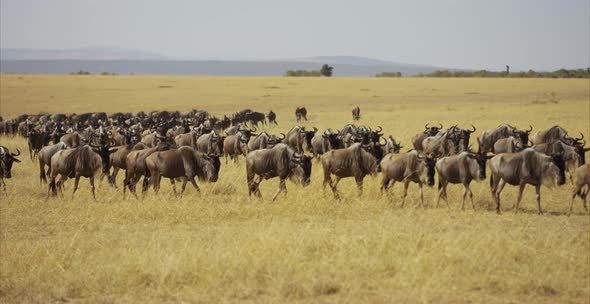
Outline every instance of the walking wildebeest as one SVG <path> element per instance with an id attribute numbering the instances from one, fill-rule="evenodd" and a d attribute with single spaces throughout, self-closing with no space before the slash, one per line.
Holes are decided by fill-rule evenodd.
<path id="1" fill-rule="evenodd" d="M 311 162 L 311 158 L 295 151 L 285 144 L 276 144 L 273 148 L 257 150 L 249 153 L 246 158 L 247 180 L 250 197 L 253 193 L 261 197 L 259 186 L 263 179 L 268 179 L 276 177 L 280 178 L 279 189 L 272 199 L 274 202 L 279 194 L 284 191 L 287 195 L 286 179 L 292 176 L 295 172 L 295 168 L 300 168 L 299 172 L 303 187 L 309 184 L 312 166 Z M 255 179 L 258 175 L 258 180 Z"/>
<path id="2" fill-rule="evenodd" d="M 278 125 L 277 121 L 276 120 L 276 113 L 271 110 L 270 110 L 268 114 L 267 113 L 267 117 L 269 125 L 273 124 Z"/>
<path id="3" fill-rule="evenodd" d="M 562 153 L 549 156 L 543 153 L 538 152 L 531 148 L 528 148 L 520 152 L 499 154 L 493 157 L 490 162 L 490 169 L 491 173 L 490 180 L 491 190 L 496 202 L 496 211 L 500 214 L 500 195 L 506 183 L 520 187 L 517 202 L 515 205 L 515 212 L 518 212 L 518 210 L 524 189 L 527 183 L 536 187 L 536 197 L 539 214 L 542 214 L 540 190 L 541 185 L 551 186 L 557 178 L 557 185 L 563 185 L 565 182 L 565 164 Z"/>
<path id="4" fill-rule="evenodd" d="M 436 206 L 437 208 L 442 197 L 449 207 L 447 196 L 447 187 L 448 183 L 455 184 L 463 184 L 464 188 L 461 210 L 464 210 L 465 199 L 468 193 L 474 211 L 475 207 L 473 199 L 473 194 L 470 188 L 470 184 L 472 180 L 480 181 L 486 179 L 486 163 L 487 159 L 492 158 L 485 155 L 466 152 L 459 153 L 461 154 L 441 158 L 436 163 L 436 171 L 438 172 L 439 182 L 439 193 Z"/>
<path id="5" fill-rule="evenodd" d="M 183 178 L 181 190 L 181 195 L 184 191 L 189 180 L 198 193 L 200 190 L 194 178 L 198 177 L 200 181 L 217 182 L 220 166 L 219 156 L 215 155 L 210 155 L 197 151 L 190 147 L 179 147 L 181 148 L 171 150 L 153 153 L 145 159 L 146 166 L 150 173 L 150 184 L 153 184 L 154 192 L 159 193 L 161 177 L 165 177 L 170 178 L 175 193 L 176 193 L 175 182 L 175 178 Z"/>
<path id="6" fill-rule="evenodd" d="M 425 124 L 425 129 L 424 131 L 417 134 L 413 137 L 412 142 L 413 146 L 416 151 L 423 151 L 424 149 L 422 145 L 424 140 L 428 137 L 434 136 L 438 134 L 441 129 L 443 128 L 442 124 L 438 124 L 441 126 L 439 127 L 433 126 L 429 126 L 429 124 Z"/>
<path id="7" fill-rule="evenodd" d="M 337 189 L 337 185 L 342 178 L 350 177 L 354 177 L 358 188 L 359 198 L 362 194 L 363 180 L 366 175 L 375 175 L 377 171 L 377 165 L 375 157 L 370 153 L 365 151 L 360 143 L 356 143 L 348 148 L 328 151 L 321 158 L 324 174 L 323 186 L 325 191 L 326 184 L 330 186 L 336 199 L 340 199 Z M 335 180 L 333 182 L 331 176 L 332 174 L 336 176 Z"/>
<path id="8" fill-rule="evenodd" d="M 17 149 L 18 154 L 11 153 L 8 148 L 0 145 L 0 183 L 3 187 L 5 194 L 6 192 L 6 185 L 3 178 L 9 179 L 12 177 L 11 170 L 14 162 L 22 162 L 16 158 L 20 153 L 19 149 Z"/>
<path id="9" fill-rule="evenodd" d="M 126 175 L 124 183 L 124 198 L 126 193 L 126 189 L 129 188 L 129 190 L 137 199 L 136 190 L 136 186 L 140 178 L 144 176 L 142 188 L 142 193 L 144 193 L 147 189 L 149 181 L 149 172 L 146 167 L 145 160 L 147 157 L 156 152 L 161 151 L 169 150 L 170 146 L 166 142 L 160 143 L 153 147 L 140 150 L 134 150 L 129 153 L 126 158 Z"/>
<path id="10" fill-rule="evenodd" d="M 478 153 L 486 153 L 491 152 L 496 154 L 505 153 L 507 152 L 499 152 L 495 151 L 495 146 L 496 142 L 502 139 L 508 138 L 512 136 L 518 139 L 524 148 L 528 145 L 529 139 L 529 135 L 533 128 L 531 125 L 529 130 L 520 130 L 508 124 L 501 124 L 497 127 L 492 129 L 487 130 L 482 133 L 477 137 L 478 147 Z"/>
<path id="11" fill-rule="evenodd" d="M 356 107 L 352 109 L 352 116 L 354 121 L 359 121 L 360 119 L 360 109 L 357 105 Z"/>
<path id="12" fill-rule="evenodd" d="M 113 151 L 110 156 L 109 168 L 113 166 L 113 171 L 108 178 L 110 184 L 116 187 L 116 180 L 118 173 L 119 169 L 126 169 L 126 160 L 128 155 L 131 151 L 144 149 L 147 147 L 141 143 L 136 144 L 131 144 L 111 147 L 109 151 Z"/>
<path id="13" fill-rule="evenodd" d="M 48 176 L 51 171 L 51 159 L 53 155 L 59 151 L 67 148 L 67 145 L 63 142 L 59 142 L 59 143 L 43 147 L 38 153 L 38 157 L 40 173 L 40 184 L 47 183 L 46 173 Z M 47 174 L 45 171 L 45 165 L 48 165 Z"/>
<path id="14" fill-rule="evenodd" d="M 424 206 L 423 191 L 423 183 L 431 187 L 434 185 L 434 179 L 436 159 L 429 156 L 423 156 L 418 151 L 414 150 L 409 152 L 401 154 L 389 154 L 385 156 L 381 162 L 381 169 L 383 176 L 381 187 L 381 192 L 385 191 L 394 186 L 395 182 L 404 182 L 404 195 L 401 207 L 405 205 L 409 183 L 413 182 L 418 184 L 420 191 L 421 206 Z"/>
<path id="15" fill-rule="evenodd" d="M 295 111 L 295 115 L 298 123 L 304 120 L 306 121 L 308 120 L 306 116 L 307 116 L 307 111 L 305 107 L 297 107 Z"/>
<path id="16" fill-rule="evenodd" d="M 584 148 L 585 142 L 581 143 L 578 143 L 574 146 L 569 145 L 559 140 L 557 140 L 552 142 L 535 145 L 532 148 L 535 150 L 549 155 L 558 153 L 562 154 L 566 165 L 566 171 L 570 176 L 570 181 L 574 182 L 573 181 L 573 175 L 575 170 L 580 166 L 585 164 L 585 152 L 589 151 L 590 148 Z"/>
<path id="17" fill-rule="evenodd" d="M 95 194 L 94 178 L 96 174 L 101 168 L 101 158 L 89 145 L 79 146 L 80 147 L 64 150 L 60 150 L 51 157 L 51 170 L 50 181 L 48 191 L 48 198 L 51 191 L 56 196 L 58 187 L 61 191 L 63 187 L 63 183 L 69 178 L 75 178 L 72 196 L 73 197 L 78 188 L 79 181 L 81 177 L 89 178 L 92 192 L 94 200 L 96 199 Z M 56 180 L 57 175 L 62 175 L 56 185 Z"/>
<path id="18" fill-rule="evenodd" d="M 546 130 L 542 130 L 535 133 L 531 138 L 531 143 L 534 145 L 545 143 L 549 143 L 558 140 L 562 141 L 567 144 L 573 146 L 578 144 L 584 137 L 582 133 L 580 138 L 574 138 L 568 135 L 568 132 L 563 128 L 559 126 L 554 126 Z"/>
<path id="19" fill-rule="evenodd" d="M 582 199 L 583 205 L 588 214 L 587 201 L 587 197 L 590 190 L 590 164 L 586 164 L 577 168 L 574 174 L 575 178 L 574 188 L 571 202 L 570 207 L 569 214 L 571 214 L 573 207 L 573 203 L 577 194 Z M 585 190 L 583 189 L 585 186 Z"/>

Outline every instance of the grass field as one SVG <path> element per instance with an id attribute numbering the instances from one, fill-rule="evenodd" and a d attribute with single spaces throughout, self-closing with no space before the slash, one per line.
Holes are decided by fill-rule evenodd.
<path id="1" fill-rule="evenodd" d="M 533 188 L 527 187 L 519 215 L 510 210 L 518 190 L 508 186 L 503 193 L 503 214 L 495 215 L 488 182 L 472 184 L 477 211 L 459 211 L 462 186 L 448 186 L 451 209 L 434 207 L 436 188 L 426 188 L 427 209 L 413 207 L 419 200 L 417 186 L 412 184 L 405 209 L 400 208 L 402 186 L 397 184 L 388 196 L 379 196 L 379 176 L 365 178 L 365 192 L 359 200 L 353 180 L 344 180 L 338 185 L 344 199 L 337 203 L 330 193 L 322 194 L 320 166 L 314 167 L 311 185 L 305 189 L 288 182 L 288 195 L 271 204 L 270 198 L 279 185 L 277 180 L 262 182 L 263 200 L 248 199 L 243 158 L 238 166 L 223 164 L 218 183 L 201 185 L 201 195 L 189 186 L 183 197 L 174 197 L 167 181 L 157 197 L 151 190 L 144 200 L 122 199 L 122 189 L 112 189 L 104 182 L 98 185 L 98 201 L 93 201 L 86 179 L 73 199 L 69 196 L 73 184 L 68 181 L 65 198 L 45 200 L 47 188 L 39 185 L 37 165 L 29 161 L 24 139 L 0 137 L 0 144 L 23 151 L 20 164 L 15 164 L 6 195 L 0 196 L 0 302 L 183 302 L 420 303 L 590 303 L 590 219 L 577 199 L 572 216 L 567 217 L 572 186 L 568 184 L 556 189 L 542 188 L 542 204 L 546 215 L 537 216 Z M 539 79 L 313 78 L 114 76 L 56 76 L 0 75 L 0 112 L 5 118 L 26 112 L 66 112 L 206 109 L 217 115 L 247 108 L 277 112 L 280 126 L 269 131 L 283 133 L 295 124 L 293 112 L 296 106 L 307 106 L 310 126 L 338 128 L 351 121 L 351 107 L 360 104 L 363 124 L 381 127 L 409 149 L 411 137 L 428 122 L 477 126 L 479 132 L 505 122 L 524 128 L 531 124 L 538 130 L 558 124 L 576 134 L 590 135 L 590 80 Z"/>

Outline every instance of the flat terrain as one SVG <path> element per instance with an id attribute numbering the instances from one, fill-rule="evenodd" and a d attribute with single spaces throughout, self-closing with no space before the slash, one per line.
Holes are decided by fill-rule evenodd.
<path id="1" fill-rule="evenodd" d="M 223 163 L 218 183 L 201 185 L 200 195 L 189 186 L 183 197 L 175 197 L 165 179 L 157 197 L 151 190 L 143 200 L 123 199 L 120 174 L 118 190 L 100 182 L 97 201 L 92 200 L 87 180 L 83 180 L 76 196 L 71 199 L 72 182 L 68 181 L 65 198 L 45 200 L 47 187 L 39 184 L 37 165 L 29 160 L 24 138 L 1 138 L 0 143 L 12 149 L 20 148 L 22 163 L 14 165 L 6 194 L 0 195 L 0 302 L 181 302 L 420 303 L 590 303 L 590 219 L 577 198 L 572 216 L 567 217 L 572 185 L 542 190 L 543 216 L 537 215 L 533 188 L 527 187 L 519 215 L 512 211 L 518 189 L 507 186 L 503 193 L 502 215 L 495 215 L 488 181 L 472 184 L 477 211 L 460 209 L 462 186 L 449 186 L 450 207 L 433 208 L 437 192 L 434 187 L 425 190 L 428 209 L 414 207 L 419 201 L 417 185 L 411 185 L 406 208 L 400 208 L 403 187 L 398 183 L 386 197 L 379 194 L 380 175 L 365 178 L 365 193 L 359 200 L 353 180 L 344 180 L 338 185 L 344 199 L 337 203 L 330 193 L 322 194 L 320 166 L 314 166 L 311 185 L 305 188 L 288 182 L 288 195 L 271 204 L 270 199 L 278 187 L 278 180 L 262 182 L 263 200 L 248 198 L 243 157 L 238 165 Z M 317 78 L 110 76 L 58 76 L 0 75 L 0 112 L 5 119 L 21 113 L 65 112 L 205 109 L 216 115 L 232 113 L 243 108 L 277 112 L 280 126 L 268 130 L 274 133 L 285 132 L 295 124 L 293 112 L 296 106 L 306 106 L 309 112 L 307 126 L 339 128 L 351 121 L 351 107 L 360 104 L 363 124 L 381 127 L 409 149 L 411 136 L 423 130 L 425 122 L 478 126 L 475 135 L 504 121 L 525 129 L 531 124 L 537 131 L 559 124 L 576 136 L 580 131 L 590 138 L 590 80 L 541 79 Z"/>

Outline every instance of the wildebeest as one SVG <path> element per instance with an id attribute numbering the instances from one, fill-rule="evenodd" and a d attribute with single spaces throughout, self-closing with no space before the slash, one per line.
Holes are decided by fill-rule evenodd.
<path id="1" fill-rule="evenodd" d="M 357 105 L 356 107 L 352 109 L 352 116 L 354 121 L 359 121 L 360 119 L 360 109 Z"/>
<path id="2" fill-rule="evenodd" d="M 139 180 L 143 176 L 144 178 L 142 188 L 142 193 L 146 191 L 149 183 L 149 170 L 146 169 L 145 159 L 152 154 L 159 151 L 165 151 L 170 149 L 170 146 L 166 143 L 160 143 L 154 147 L 138 150 L 133 150 L 127 155 L 125 163 L 126 173 L 124 183 L 124 195 L 125 197 L 127 187 L 136 198 L 136 186 Z"/>
<path id="3" fill-rule="evenodd" d="M 574 174 L 575 176 L 574 188 L 571 202 L 570 207 L 569 214 L 571 214 L 573 207 L 573 203 L 576 196 L 580 196 L 582 200 L 586 213 L 588 213 L 587 202 L 587 197 L 590 190 L 590 164 L 586 164 L 577 168 Z"/>
<path id="4" fill-rule="evenodd" d="M 126 169 L 126 160 L 129 153 L 134 150 L 141 150 L 147 148 L 141 142 L 136 144 L 132 144 L 116 146 L 110 148 L 109 150 L 110 154 L 109 158 L 109 164 L 108 166 L 113 168 L 113 172 L 111 174 L 108 178 L 110 184 L 116 187 L 116 180 L 118 173 L 119 169 Z"/>
<path id="5" fill-rule="evenodd" d="M 559 126 L 554 126 L 546 130 L 542 130 L 535 133 L 531 138 L 531 143 L 534 145 L 538 145 L 544 143 L 548 143 L 553 142 L 557 140 L 561 141 L 569 145 L 573 146 L 580 143 L 580 142 L 584 137 L 582 133 L 580 138 L 575 138 L 571 137 L 565 129 Z"/>
<path id="6" fill-rule="evenodd" d="M 274 201 L 282 191 L 287 193 L 286 183 L 286 179 L 290 177 L 295 173 L 295 169 L 299 167 L 302 170 L 298 170 L 303 186 L 309 185 L 312 166 L 311 162 L 311 158 L 295 151 L 285 144 L 276 144 L 273 148 L 257 150 L 249 153 L 246 158 L 247 180 L 250 197 L 253 193 L 261 197 L 259 186 L 263 179 L 268 179 L 276 177 L 280 178 L 279 189 L 272 199 Z"/>
<path id="7" fill-rule="evenodd" d="M 322 134 L 317 134 L 313 137 L 311 142 L 313 157 L 319 159 L 319 157 L 328 151 L 340 148 L 339 147 L 339 130 L 333 133 L 331 129 L 326 129 Z"/>
<path id="8" fill-rule="evenodd" d="M 570 176 L 570 179 L 573 183 L 573 174 L 577 167 L 585 164 L 585 152 L 589 151 L 590 148 L 584 148 L 583 143 L 576 144 L 575 146 L 571 146 L 557 139 L 556 141 L 548 143 L 539 144 L 532 147 L 535 150 L 549 155 L 552 154 L 562 154 L 566 165 L 566 172 L 568 172 Z"/>
<path id="9" fill-rule="evenodd" d="M 251 137 L 248 143 L 248 152 L 250 152 L 261 149 L 266 149 L 274 147 L 278 143 L 279 143 L 286 138 L 286 134 L 282 133 L 282 137 L 280 138 L 275 135 L 269 134 L 263 131 L 254 137 Z"/>
<path id="10" fill-rule="evenodd" d="M 487 130 L 482 133 L 477 137 L 478 147 L 478 153 L 486 153 L 490 152 L 498 154 L 503 152 L 496 152 L 494 148 L 495 143 L 501 139 L 508 138 L 512 136 L 518 138 L 524 147 L 528 146 L 529 135 L 533 128 L 531 125 L 529 130 L 520 130 L 508 124 L 501 124 L 497 127 L 492 129 Z"/>
<path id="11" fill-rule="evenodd" d="M 446 156 L 454 153 L 458 153 L 460 141 L 460 137 L 454 131 L 455 125 L 447 130 L 439 133 L 434 136 L 426 137 L 423 141 L 422 145 L 424 153 L 436 157 Z"/>
<path id="12" fill-rule="evenodd" d="M 194 188 L 198 191 L 200 190 L 194 178 L 197 177 L 200 181 L 217 182 L 220 166 L 219 157 L 214 155 L 208 155 L 195 150 L 190 147 L 179 147 L 181 148 L 153 153 L 145 159 L 146 166 L 150 173 L 150 184 L 153 184 L 154 191 L 157 193 L 160 187 L 160 181 L 161 177 L 165 177 L 170 178 L 174 192 L 176 192 L 174 179 L 179 178 L 183 179 L 180 193 L 184 192 L 187 182 L 190 181 Z"/>
<path id="13" fill-rule="evenodd" d="M 20 150 L 16 149 L 18 153 L 16 154 L 10 152 L 8 148 L 0 145 L 0 183 L 3 187 L 5 194 L 6 192 L 6 185 L 3 178 L 9 179 L 12 177 L 11 170 L 14 162 L 22 162 L 15 157 L 20 156 Z"/>
<path id="14" fill-rule="evenodd" d="M 329 151 L 324 154 L 321 159 L 324 173 L 324 177 L 323 186 L 325 191 L 326 185 L 329 185 L 333 192 L 336 199 L 340 199 L 337 189 L 337 185 L 342 178 L 350 177 L 354 177 L 358 188 L 359 198 L 362 194 L 363 180 L 366 175 L 375 175 L 377 171 L 377 165 L 375 157 L 370 153 L 365 151 L 360 143 L 356 143 L 349 147 L 344 149 L 334 150 Z M 331 174 L 335 175 L 335 180 L 332 181 Z"/>
<path id="15" fill-rule="evenodd" d="M 307 116 L 307 111 L 305 107 L 297 107 L 295 111 L 295 114 L 297 122 L 300 122 L 304 120 L 306 121 L 308 120 L 306 116 Z"/>
<path id="16" fill-rule="evenodd" d="M 300 153 L 304 153 L 304 148 L 309 151 L 311 151 L 311 141 L 316 132 L 317 132 L 317 128 L 313 127 L 313 131 L 309 131 L 304 128 L 306 127 L 299 126 L 295 126 L 287 133 L 285 138 L 284 138 L 283 142 Z"/>
<path id="17" fill-rule="evenodd" d="M 492 151 L 496 154 L 507 153 L 515 153 L 523 150 L 525 147 L 521 141 L 520 138 L 514 136 L 510 136 L 508 137 L 499 139 L 494 143 Z"/>
<path id="18" fill-rule="evenodd" d="M 454 134 L 457 138 L 457 145 L 460 145 L 454 149 L 457 152 L 468 152 L 469 150 L 470 135 L 476 131 L 476 127 L 472 124 L 471 123 L 472 129 L 472 130 L 467 129 L 463 129 L 459 127 L 455 126 L 455 127 L 451 129 L 453 130 Z"/>
<path id="19" fill-rule="evenodd" d="M 467 152 L 463 152 L 456 155 L 444 157 L 440 159 L 436 162 L 436 171 L 438 172 L 439 188 L 439 193 L 436 206 L 437 208 L 442 197 L 447 204 L 448 208 L 447 191 L 447 187 L 448 183 L 455 184 L 463 184 L 464 189 L 461 209 L 464 209 L 465 199 L 468 193 L 470 198 L 473 209 L 475 211 L 475 207 L 473 199 L 473 194 L 470 188 L 470 184 L 472 180 L 480 181 L 486 179 L 486 162 L 489 157 L 485 155 Z"/>
<path id="20" fill-rule="evenodd" d="M 49 134 L 43 129 L 37 128 L 31 128 L 27 134 L 28 140 L 28 145 L 30 156 L 31 161 L 37 158 L 37 154 L 44 146 L 48 145 L 51 138 Z"/>
<path id="21" fill-rule="evenodd" d="M 390 135 L 386 140 L 385 150 L 385 154 L 394 153 L 399 153 L 402 147 L 404 146 L 401 146 L 401 143 L 396 142 L 394 138 Z"/>
<path id="22" fill-rule="evenodd" d="M 196 150 L 205 154 L 212 155 L 219 157 L 223 154 L 223 144 L 224 138 L 215 131 L 209 132 L 211 133 L 201 135 L 197 140 L 196 145 Z"/>
<path id="23" fill-rule="evenodd" d="M 267 117 L 269 125 L 273 124 L 278 125 L 276 118 L 277 118 L 276 113 L 271 110 L 270 110 L 268 114 L 267 113 Z"/>
<path id="24" fill-rule="evenodd" d="M 51 157 L 51 168 L 50 181 L 48 191 L 48 198 L 50 193 L 57 194 L 57 187 L 61 192 L 64 182 L 69 178 L 75 178 L 72 198 L 78 188 L 79 181 L 81 177 L 89 178 L 93 197 L 95 199 L 95 193 L 94 178 L 96 174 L 101 168 L 101 158 L 90 146 L 84 145 L 73 149 L 60 150 Z M 56 179 L 57 175 L 62 175 L 56 185 Z"/>
<path id="25" fill-rule="evenodd" d="M 38 153 L 38 157 L 40 173 L 40 183 L 47 182 L 46 174 L 50 174 L 51 166 L 51 159 L 54 154 L 61 150 L 68 148 L 64 142 L 59 142 L 59 143 L 43 147 Z M 45 172 L 45 168 L 46 164 L 48 166 L 47 173 Z"/>
<path id="26" fill-rule="evenodd" d="M 536 187 L 536 197 L 539 214 L 542 214 L 540 190 L 541 185 L 551 186 L 556 178 L 558 186 L 565 184 L 565 162 L 562 154 L 548 155 L 538 152 L 531 148 L 528 148 L 520 152 L 499 154 L 493 157 L 490 162 L 490 169 L 491 173 L 490 180 L 491 190 L 496 202 L 496 211 L 500 214 L 500 195 L 506 183 L 514 186 L 519 185 L 519 193 L 517 201 L 515 205 L 515 212 L 518 212 L 519 206 L 525 186 L 529 184 Z"/>
<path id="27" fill-rule="evenodd" d="M 76 148 L 81 145 L 84 141 L 87 141 L 77 132 L 67 134 L 63 135 L 60 139 L 60 141 L 65 143 L 69 148 Z"/>
<path id="28" fill-rule="evenodd" d="M 424 131 L 417 134 L 413 137 L 412 142 L 414 149 L 418 151 L 423 151 L 424 149 L 422 145 L 424 140 L 428 137 L 434 136 L 438 134 L 443 127 L 441 123 L 439 127 L 433 126 L 429 126 L 429 124 L 425 124 L 425 129 Z"/>
<path id="29" fill-rule="evenodd" d="M 420 191 L 421 206 L 424 206 L 423 193 L 423 184 L 427 184 L 430 187 L 434 185 L 434 179 L 436 159 L 430 156 L 424 156 L 415 150 L 401 154 L 389 154 L 385 156 L 381 162 L 381 169 L 383 176 L 381 187 L 381 193 L 394 186 L 395 182 L 404 182 L 404 195 L 401 207 L 405 205 L 409 183 L 413 182 L 418 184 Z"/>

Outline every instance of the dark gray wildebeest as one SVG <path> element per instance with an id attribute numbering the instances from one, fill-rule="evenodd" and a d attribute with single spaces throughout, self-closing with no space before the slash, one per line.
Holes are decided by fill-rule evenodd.
<path id="1" fill-rule="evenodd" d="M 578 143 L 574 146 L 569 145 L 561 141 L 557 140 L 550 143 L 546 143 L 535 145 L 532 148 L 535 150 L 549 155 L 554 154 L 562 154 L 566 165 L 566 172 L 570 175 L 570 180 L 573 184 L 573 178 L 575 170 L 580 166 L 585 164 L 585 153 L 590 150 L 590 148 L 584 148 L 585 142 Z"/>
<path id="2" fill-rule="evenodd" d="M 58 187 L 61 193 L 64 182 L 69 178 L 74 178 L 74 188 L 72 194 L 73 197 L 78 188 L 80 178 L 83 177 L 89 178 L 92 192 L 94 200 L 96 199 L 95 194 L 94 178 L 96 174 L 101 168 L 101 158 L 89 145 L 86 145 L 75 148 L 57 151 L 51 158 L 51 169 L 50 180 L 48 190 L 48 198 L 51 193 L 56 196 Z M 59 181 L 56 183 L 57 174 L 61 176 Z"/>
<path id="3" fill-rule="evenodd" d="M 467 152 L 459 153 L 461 154 L 441 158 L 436 163 L 436 170 L 438 173 L 438 183 L 439 193 L 436 206 L 437 208 L 442 197 L 449 207 L 447 196 L 447 187 L 448 183 L 455 184 L 463 184 L 464 188 L 461 210 L 464 210 L 465 200 L 468 193 L 474 211 L 475 207 L 473 199 L 473 194 L 470 188 L 470 184 L 472 180 L 480 181 L 486 179 L 486 161 L 493 156 L 489 156 Z"/>
<path id="4" fill-rule="evenodd" d="M 51 159 L 54 154 L 61 150 L 68 148 L 64 142 L 59 142 L 59 143 L 43 147 L 39 152 L 38 157 L 40 173 L 40 184 L 47 183 L 46 173 L 48 176 L 51 171 Z M 45 171 L 46 164 L 48 167 L 47 171 Z"/>
<path id="5" fill-rule="evenodd" d="M 298 123 L 304 120 L 306 121 L 308 120 L 306 116 L 307 116 L 307 111 L 305 107 L 297 107 L 295 111 L 295 115 Z"/>
<path id="6" fill-rule="evenodd" d="M 335 130 L 337 131 L 333 133 L 331 129 L 326 129 L 322 134 L 317 134 L 313 137 L 311 142 L 312 148 L 313 157 L 319 160 L 319 157 L 328 151 L 340 148 L 339 147 L 339 130 Z"/>
<path id="7" fill-rule="evenodd" d="M 401 149 L 402 148 L 403 148 L 400 143 L 396 142 L 396 140 L 390 135 L 386 140 L 385 150 L 384 152 L 385 154 L 394 153 L 399 153 Z"/>
<path id="8" fill-rule="evenodd" d="M 181 147 L 179 148 L 160 152 L 156 152 L 147 157 L 145 162 L 150 174 L 150 184 L 153 184 L 154 190 L 158 194 L 161 177 L 169 178 L 173 187 L 174 192 L 176 194 L 175 179 L 182 179 L 181 195 L 184 191 L 189 180 L 198 193 L 200 190 L 195 180 L 196 176 L 200 181 L 213 182 L 217 181 L 220 168 L 220 164 L 219 157 L 215 155 L 209 155 L 195 150 L 190 147 Z"/>
<path id="9" fill-rule="evenodd" d="M 526 146 L 522 143 L 520 137 L 510 136 L 508 137 L 499 139 L 494 143 L 492 151 L 496 154 L 507 153 L 514 153 L 522 151 Z"/>
<path id="10" fill-rule="evenodd" d="M 276 118 L 277 118 L 276 113 L 271 110 L 270 110 L 268 114 L 267 113 L 267 117 L 269 125 L 275 124 L 273 125 L 278 125 Z"/>
<path id="11" fill-rule="evenodd" d="M 49 133 L 43 128 L 32 128 L 27 132 L 28 144 L 29 152 L 31 161 L 35 160 L 39 151 L 45 146 L 49 144 L 51 138 Z"/>
<path id="12" fill-rule="evenodd" d="M 554 126 L 549 129 L 536 132 L 531 138 L 531 143 L 534 145 L 545 143 L 549 143 L 558 140 L 562 141 L 567 144 L 573 146 L 580 144 L 580 141 L 583 140 L 584 136 L 581 132 L 581 138 L 574 138 L 568 135 L 568 132 L 563 128 L 559 126 Z"/>
<path id="13" fill-rule="evenodd" d="M 377 171 L 377 162 L 374 156 L 370 153 L 366 151 L 360 143 L 356 143 L 349 147 L 344 149 L 332 150 L 325 153 L 321 158 L 324 174 L 323 188 L 329 185 L 333 192 L 336 199 L 340 199 L 337 189 L 337 185 L 342 178 L 350 177 L 354 177 L 357 185 L 359 198 L 362 194 L 363 184 L 363 180 L 366 175 L 375 175 Z M 331 175 L 335 175 L 335 180 L 332 181 Z"/>
<path id="14" fill-rule="evenodd" d="M 515 205 L 515 214 L 518 210 L 524 189 L 527 183 L 536 187 L 536 197 L 539 214 L 542 214 L 540 189 L 541 185 L 552 186 L 557 178 L 557 185 L 563 185 L 565 182 L 565 163 L 562 154 L 548 155 L 538 152 L 531 148 L 528 148 L 520 152 L 499 154 L 493 157 L 490 162 L 490 169 L 491 173 L 490 180 L 491 190 L 496 202 L 496 211 L 500 214 L 500 195 L 505 185 L 508 184 L 520 187 L 517 201 Z"/>
<path id="15" fill-rule="evenodd" d="M 533 128 L 531 125 L 529 130 L 520 130 L 508 124 L 502 124 L 497 127 L 485 131 L 477 137 L 478 147 L 478 153 L 486 153 L 491 152 L 497 154 L 503 153 L 501 152 L 495 152 L 494 146 L 496 142 L 502 139 L 508 138 L 512 136 L 518 138 L 524 147 L 528 146 L 529 139 L 529 135 Z"/>
<path id="16" fill-rule="evenodd" d="M 416 151 L 423 151 L 424 149 L 422 145 L 424 140 L 428 137 L 431 137 L 437 135 L 443 127 L 441 123 L 439 127 L 433 126 L 429 126 L 429 124 L 425 124 L 425 129 L 424 131 L 417 134 L 412 138 L 412 142 L 413 146 Z"/>
<path id="17" fill-rule="evenodd" d="M 577 168 L 574 174 L 575 176 L 574 188 L 571 202 L 570 207 L 569 214 L 571 214 L 573 207 L 573 203 L 577 194 L 582 199 L 583 205 L 588 214 L 587 201 L 587 197 L 590 190 L 590 164 L 586 164 Z"/>
<path id="18" fill-rule="evenodd" d="M 146 167 L 145 160 L 147 157 L 156 152 L 169 150 L 170 146 L 164 142 L 157 145 L 157 146 L 140 150 L 134 150 L 128 153 L 125 163 L 126 171 L 126 175 L 124 183 L 124 198 L 126 193 L 126 189 L 129 188 L 129 190 L 137 199 L 136 190 L 136 186 L 140 178 L 144 177 L 142 188 L 142 193 L 146 192 L 149 182 L 149 172 Z"/>
<path id="19" fill-rule="evenodd" d="M 12 177 L 11 170 L 14 162 L 22 162 L 15 157 L 20 156 L 20 152 L 17 148 L 17 154 L 11 153 L 8 148 L 0 145 L 0 182 L 6 194 L 6 185 L 3 178 L 9 179 Z"/>
<path id="20" fill-rule="evenodd" d="M 282 142 L 286 137 L 285 133 L 281 133 L 283 137 L 278 137 L 275 135 L 267 133 L 263 131 L 254 137 L 251 137 L 248 143 L 248 152 L 250 152 L 261 149 L 268 149 L 274 147 L 278 143 Z"/>
<path id="21" fill-rule="evenodd" d="M 408 185 L 412 182 L 417 183 L 420 190 L 420 195 L 421 205 L 424 206 L 423 191 L 423 183 L 431 187 L 434 185 L 434 179 L 436 159 L 429 156 L 421 155 L 416 149 L 409 152 L 401 154 L 389 154 L 385 156 L 381 162 L 381 169 L 383 176 L 381 187 L 381 193 L 394 186 L 395 182 L 404 182 L 404 195 L 401 207 L 404 206 L 407 195 Z"/>
<path id="22" fill-rule="evenodd" d="M 360 119 L 360 109 L 357 105 L 356 107 L 352 109 L 352 116 L 354 121 L 359 121 Z"/>
<path id="23" fill-rule="evenodd" d="M 311 151 L 312 146 L 311 141 L 317 131 L 317 128 L 313 127 L 313 131 L 309 131 L 304 128 L 306 127 L 299 126 L 295 126 L 287 133 L 283 143 L 296 150 L 297 152 L 302 153 L 306 150 Z"/>
<path id="24" fill-rule="evenodd" d="M 126 160 L 128 155 L 131 151 L 144 149 L 147 147 L 141 143 L 136 144 L 131 144 L 112 147 L 108 150 L 111 151 L 110 156 L 109 168 L 112 167 L 113 171 L 109 177 L 109 183 L 116 187 L 116 178 L 120 169 L 126 170 Z"/>
<path id="25" fill-rule="evenodd" d="M 311 169 L 312 169 L 311 158 L 295 151 L 295 150 L 284 144 L 276 144 L 273 148 L 257 150 L 249 153 L 246 158 L 247 180 L 250 197 L 253 193 L 259 197 L 262 197 L 259 187 L 262 180 L 276 177 L 280 178 L 279 189 L 272 199 L 274 202 L 281 192 L 287 194 L 286 179 L 298 174 L 302 185 L 306 186 L 310 183 Z"/>
<path id="26" fill-rule="evenodd" d="M 422 145 L 424 154 L 435 157 L 448 156 L 448 155 L 457 154 L 459 151 L 460 138 L 457 133 L 453 132 L 455 131 L 455 125 L 447 130 L 438 133 L 437 135 L 428 137 L 424 139 Z"/>
<path id="27" fill-rule="evenodd" d="M 197 140 L 196 145 L 196 150 L 207 155 L 213 155 L 219 157 L 223 155 L 223 146 L 224 138 L 218 134 L 215 130 L 211 132 L 206 134 L 201 135 Z"/>

